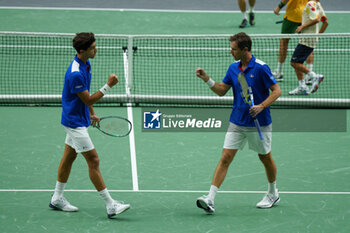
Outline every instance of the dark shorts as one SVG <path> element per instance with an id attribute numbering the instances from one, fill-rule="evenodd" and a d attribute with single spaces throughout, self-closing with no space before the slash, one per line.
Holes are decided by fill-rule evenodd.
<path id="1" fill-rule="evenodd" d="M 303 64 L 309 55 L 313 52 L 313 48 L 300 44 L 298 44 L 294 51 L 293 55 L 292 56 L 291 62 L 299 63 Z"/>
<path id="2" fill-rule="evenodd" d="M 301 25 L 301 23 L 297 23 L 290 21 L 286 18 L 284 18 L 281 31 L 282 34 L 294 34 L 296 31 L 297 27 Z"/>

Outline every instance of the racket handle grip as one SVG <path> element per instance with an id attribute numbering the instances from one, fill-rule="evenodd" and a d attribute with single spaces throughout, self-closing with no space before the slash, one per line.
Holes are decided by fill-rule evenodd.
<path id="1" fill-rule="evenodd" d="M 259 122 L 257 119 L 254 119 L 254 122 L 258 132 L 260 140 L 264 140 L 264 136 L 263 136 Z"/>

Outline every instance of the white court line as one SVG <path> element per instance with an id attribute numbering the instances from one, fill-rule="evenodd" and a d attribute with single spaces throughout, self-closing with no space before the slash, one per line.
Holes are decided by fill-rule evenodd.
<path id="1" fill-rule="evenodd" d="M 133 127 L 129 135 L 130 152 L 132 171 L 133 189 L 133 191 L 139 191 L 138 178 L 137 170 L 136 155 L 135 143 L 134 130 L 133 114 L 132 107 L 131 103 L 128 103 L 127 106 L 128 118 L 131 123 L 132 123 Z"/>
<path id="2" fill-rule="evenodd" d="M 137 191 L 139 190 L 138 179 L 137 169 L 136 156 L 135 139 L 134 135 L 134 131 L 135 127 L 134 126 L 133 117 L 132 104 L 128 101 L 127 105 L 127 109 L 128 119 L 131 123 L 132 125 L 132 129 L 129 135 L 130 154 L 131 162 L 132 175 L 133 191 Z M 126 92 L 127 96 L 130 96 L 129 79 L 128 75 L 129 73 L 129 63 L 126 51 L 124 51 L 123 54 L 124 67 L 125 85 Z"/>
<path id="3" fill-rule="evenodd" d="M 109 192 L 130 193 L 207 193 L 208 191 L 186 190 L 108 190 Z M 350 195 L 350 192 L 322 192 L 300 191 L 279 191 L 279 194 L 291 194 L 312 195 Z M 54 189 L 0 189 L 0 192 L 54 192 Z M 218 191 L 218 193 L 231 194 L 263 194 L 267 192 L 265 191 Z M 72 189 L 68 189 L 64 191 L 67 192 L 96 192 L 96 190 Z"/>
<path id="4" fill-rule="evenodd" d="M 67 7 L 24 7 L 6 6 L 2 6 L 0 9 L 21 10 L 61 10 L 68 11 L 66 10 L 77 11 L 117 11 L 124 12 L 122 11 L 129 12 L 155 12 L 176 13 L 230 13 L 228 14 L 235 13 L 241 13 L 241 11 L 237 10 L 183 10 L 161 9 L 147 9 L 117 8 L 89 8 Z M 273 9 L 269 10 L 259 10 L 253 12 L 257 13 L 269 13 L 273 14 Z M 328 13 L 350 13 L 350 11 L 325 11 Z M 285 13 L 285 11 L 281 11 L 280 13 Z"/>

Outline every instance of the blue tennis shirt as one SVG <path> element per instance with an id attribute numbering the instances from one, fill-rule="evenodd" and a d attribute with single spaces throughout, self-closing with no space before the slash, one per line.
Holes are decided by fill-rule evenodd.
<path id="1" fill-rule="evenodd" d="M 273 85 L 277 83 L 274 77 L 271 72 L 270 67 L 262 61 L 252 56 L 251 60 L 246 68 L 243 72 L 247 80 L 248 85 L 252 87 L 252 89 L 254 100 L 254 104 L 257 105 L 264 101 L 269 95 L 269 88 Z M 253 127 L 255 126 L 253 119 L 249 113 L 249 106 L 244 101 L 241 95 L 238 80 L 238 74 L 242 72 L 240 68 L 242 63 L 239 61 L 230 65 L 226 74 L 222 82 L 228 85 L 232 86 L 234 96 L 234 100 L 232 110 L 230 117 L 230 122 L 240 126 Z M 261 126 L 266 126 L 272 123 L 272 121 L 269 108 L 267 108 L 257 115 L 257 118 Z"/>
<path id="2" fill-rule="evenodd" d="M 88 106 L 84 104 L 78 96 L 77 93 L 87 90 L 90 91 L 91 75 L 91 66 L 88 60 L 86 64 L 80 60 L 76 55 L 74 59 L 66 71 L 64 85 L 62 95 L 62 113 L 61 124 L 67 127 L 73 128 L 82 127 L 88 127 L 90 124 L 90 119 L 89 110 Z"/>

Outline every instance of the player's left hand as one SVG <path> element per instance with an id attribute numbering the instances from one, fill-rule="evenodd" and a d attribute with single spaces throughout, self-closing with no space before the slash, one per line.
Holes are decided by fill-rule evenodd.
<path id="1" fill-rule="evenodd" d="M 91 126 L 94 127 L 98 126 L 99 128 L 100 124 L 99 126 L 100 118 L 96 115 L 91 115 L 90 118 L 91 122 Z"/>
<path id="2" fill-rule="evenodd" d="M 255 118 L 258 114 L 264 110 L 264 107 L 261 105 L 254 105 L 254 106 L 250 108 L 249 112 L 251 115 L 251 116 Z"/>

